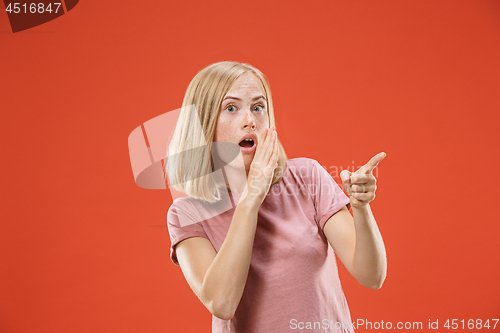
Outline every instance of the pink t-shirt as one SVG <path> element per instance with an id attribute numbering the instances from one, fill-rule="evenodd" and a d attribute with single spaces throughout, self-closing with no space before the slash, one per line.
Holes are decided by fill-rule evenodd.
<path id="1" fill-rule="evenodd" d="M 247 281 L 241 300 L 232 320 L 225 321 L 213 316 L 212 333 L 239 332 L 266 333 L 273 332 L 293 332 L 304 330 L 308 332 L 353 332 L 349 310 L 339 279 L 335 255 L 322 230 L 329 218 L 349 203 L 349 199 L 328 173 L 317 161 L 306 158 L 296 158 L 287 160 L 287 169 L 282 179 L 271 187 L 258 212 L 258 221 Z M 241 196 L 224 191 L 221 203 L 209 204 L 190 198 L 176 199 L 167 213 L 167 224 L 171 241 L 171 260 L 178 265 L 174 246 L 183 240 L 192 237 L 204 237 L 210 241 L 218 252 L 225 238 L 235 209 L 231 200 L 236 204 Z"/>

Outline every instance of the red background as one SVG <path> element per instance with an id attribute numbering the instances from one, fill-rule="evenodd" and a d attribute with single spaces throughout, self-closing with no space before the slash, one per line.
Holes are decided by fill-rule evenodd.
<path id="1" fill-rule="evenodd" d="M 132 130 L 149 119 L 180 107 L 185 89 L 198 70 L 221 59 L 248 62 L 268 75 L 274 97 L 278 133 L 289 157 L 311 157 L 331 170 L 362 165 L 381 150 L 389 154 L 379 166 L 377 199 L 371 204 L 386 244 L 389 274 L 381 291 L 364 289 L 341 267 L 341 278 L 353 319 L 388 322 L 440 320 L 440 327 L 446 319 L 483 319 L 500 317 L 499 219 L 498 214 L 499 189 L 500 1 L 421 1 L 339 1 L 223 2 L 195 1 L 82 1 L 68 14 L 30 30 L 13 34 L 5 12 L 0 12 L 0 88 L 2 176 L 0 242 L 0 332 L 209 332 L 211 317 L 187 285 L 179 268 L 170 262 L 165 215 L 172 199 L 167 191 L 141 189 L 134 184 L 126 139 Z"/>

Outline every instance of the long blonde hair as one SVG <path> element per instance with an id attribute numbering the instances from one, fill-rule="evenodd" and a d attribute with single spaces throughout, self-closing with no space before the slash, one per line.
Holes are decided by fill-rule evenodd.
<path id="1" fill-rule="evenodd" d="M 188 86 L 174 133 L 169 145 L 167 162 L 165 168 L 165 175 L 171 187 L 177 191 L 186 193 L 188 196 L 206 201 L 211 203 L 219 201 L 221 197 L 220 191 L 212 174 L 214 170 L 211 144 L 213 139 L 222 100 L 234 81 L 244 73 L 251 72 L 261 81 L 266 94 L 270 126 L 275 125 L 274 111 L 271 93 L 268 82 L 264 74 L 254 67 L 244 63 L 224 61 L 212 64 L 200 71 L 193 79 Z M 272 183 L 278 182 L 283 176 L 286 166 L 287 157 L 283 147 L 278 139 L 279 151 L 278 166 L 275 170 Z"/>

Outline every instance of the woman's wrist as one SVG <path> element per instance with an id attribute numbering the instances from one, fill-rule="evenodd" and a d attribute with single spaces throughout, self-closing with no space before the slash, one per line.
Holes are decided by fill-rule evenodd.
<path id="1" fill-rule="evenodd" d="M 248 210 L 253 211 L 253 210 L 258 211 L 259 208 L 263 200 L 260 197 L 248 192 L 245 190 L 241 197 L 239 201 L 238 206 L 240 205 L 244 207 L 244 208 Z"/>
<path id="2" fill-rule="evenodd" d="M 369 211 L 371 211 L 370 206 L 369 204 L 359 205 L 360 206 L 351 204 L 351 208 L 353 212 L 356 211 L 356 212 L 365 213 Z"/>

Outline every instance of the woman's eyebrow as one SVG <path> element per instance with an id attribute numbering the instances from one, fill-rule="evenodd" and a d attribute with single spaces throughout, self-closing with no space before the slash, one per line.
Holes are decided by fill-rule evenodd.
<path id="1" fill-rule="evenodd" d="M 263 99 L 266 100 L 266 99 L 263 95 L 259 95 L 259 96 L 253 98 L 252 101 L 255 101 L 259 99 Z"/>
<path id="2" fill-rule="evenodd" d="M 226 96 L 223 100 L 223 101 L 227 99 L 233 99 L 241 101 L 242 99 L 236 97 L 230 96 Z M 263 99 L 266 100 L 266 98 L 262 95 L 260 95 L 255 97 L 251 100 L 254 101 L 255 101 L 259 99 Z"/>

